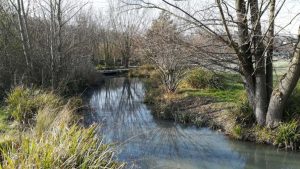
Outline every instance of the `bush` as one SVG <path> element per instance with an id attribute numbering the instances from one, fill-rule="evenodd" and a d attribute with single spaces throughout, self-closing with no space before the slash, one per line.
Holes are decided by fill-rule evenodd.
<path id="1" fill-rule="evenodd" d="M 51 168 L 121 168 L 125 165 L 114 161 L 114 152 L 109 145 L 103 144 L 97 135 L 95 126 L 86 129 L 74 125 L 69 128 L 62 124 L 44 133 L 41 137 L 30 135 L 23 135 L 21 140 L 18 143 L 11 146 L 2 146 L 2 164 L 1 168 L 7 169 L 12 168 Z"/>
<path id="2" fill-rule="evenodd" d="M 223 76 L 216 74 L 210 71 L 206 71 L 202 69 L 194 69 L 188 73 L 188 75 L 185 80 L 191 87 L 196 88 L 212 88 L 223 89 L 225 85 Z"/>
<path id="3" fill-rule="evenodd" d="M 297 121 L 295 120 L 293 120 L 287 123 L 283 123 L 279 125 L 275 140 L 275 144 L 281 146 L 279 145 L 284 145 L 286 149 L 287 148 L 295 149 L 297 144 L 298 144 L 300 137 L 300 132 L 298 126 L 299 126 Z"/>

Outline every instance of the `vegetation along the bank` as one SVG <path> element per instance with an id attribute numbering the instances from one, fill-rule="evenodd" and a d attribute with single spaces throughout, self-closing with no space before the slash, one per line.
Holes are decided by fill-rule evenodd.
<path id="1" fill-rule="evenodd" d="M 299 107 L 297 103 L 299 99 L 300 85 L 298 84 L 296 89 L 289 101 L 290 106 L 285 109 L 285 120 L 276 128 L 272 129 L 260 126 L 255 123 L 255 116 L 246 96 L 240 76 L 236 74 L 228 73 L 218 73 L 196 68 L 189 71 L 187 76 L 182 80 L 176 92 L 172 93 L 167 92 L 160 80 L 159 71 L 152 69 L 144 71 L 144 66 L 141 71 L 152 75 L 147 75 L 146 84 L 146 95 L 145 102 L 150 105 L 156 117 L 169 120 L 174 120 L 181 123 L 189 124 L 193 124 L 200 127 L 210 127 L 222 131 L 229 136 L 235 139 L 258 142 L 256 143 L 272 144 L 280 148 L 295 150 L 300 148 L 300 132 L 299 128 L 300 124 Z"/>
<path id="2" fill-rule="evenodd" d="M 75 97 L 68 100 L 64 99 L 52 92 L 36 89 L 31 89 L 23 87 L 17 87 L 8 94 L 5 104 L 1 109 L 0 116 L 1 123 L 0 134 L 0 168 L 6 169 L 17 168 L 108 168 L 123 168 L 124 164 L 116 161 L 114 146 L 102 143 L 102 137 L 98 132 L 98 127 L 94 125 L 86 128 L 80 123 L 80 117 L 78 114 L 82 105 L 81 99 Z"/>

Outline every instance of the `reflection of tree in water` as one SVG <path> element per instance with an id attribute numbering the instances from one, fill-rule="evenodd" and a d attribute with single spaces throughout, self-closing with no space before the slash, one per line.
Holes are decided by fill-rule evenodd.
<path id="1" fill-rule="evenodd" d="M 141 165 L 146 168 L 157 166 L 163 167 L 164 164 L 157 164 L 162 161 L 157 159 L 166 159 L 170 162 L 182 160 L 187 160 L 186 164 L 193 160 L 196 164 L 201 158 L 204 162 L 199 163 L 204 169 L 213 163 L 220 163 L 221 158 L 227 165 L 234 167 L 239 165 L 239 159 L 226 149 L 222 148 L 229 146 L 217 143 L 216 135 L 208 130 L 200 132 L 196 129 L 188 128 L 186 129 L 180 126 L 170 122 L 165 122 L 154 120 L 151 113 L 143 103 L 144 93 L 143 85 L 138 79 L 118 78 L 114 78 L 107 81 L 105 85 L 98 91 L 96 91 L 90 101 L 91 106 L 95 109 L 98 117 L 98 122 L 103 125 L 102 131 L 109 141 L 119 142 L 122 150 L 119 158 Z M 236 160 L 238 162 L 232 162 L 232 159 Z"/>
<path id="2" fill-rule="evenodd" d="M 142 83 L 138 79 L 118 78 L 112 78 L 106 82 L 104 86 L 98 91 L 97 90 L 91 99 L 91 105 L 97 113 L 98 117 L 98 121 L 102 123 L 104 128 L 107 132 L 113 132 L 113 139 L 119 140 L 123 140 L 128 138 L 128 134 L 132 133 L 137 134 L 132 130 L 136 131 L 136 128 L 142 129 L 139 132 L 143 132 L 147 127 L 152 118 L 145 105 L 142 103 L 144 95 L 144 89 Z M 126 132 L 123 131 L 126 127 Z"/>

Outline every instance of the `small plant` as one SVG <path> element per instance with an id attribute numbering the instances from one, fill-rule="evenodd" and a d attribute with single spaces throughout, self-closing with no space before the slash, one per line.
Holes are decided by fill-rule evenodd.
<path id="1" fill-rule="evenodd" d="M 237 139 L 242 139 L 243 133 L 243 129 L 241 125 L 239 124 L 237 124 L 233 127 L 232 132 L 232 136 Z"/>
<path id="2" fill-rule="evenodd" d="M 191 87 L 196 88 L 210 88 L 223 89 L 225 85 L 224 82 L 224 80 L 222 76 L 209 71 L 208 71 L 201 69 L 195 69 L 191 71 L 188 74 L 187 78 L 185 79 L 186 81 Z"/>
<path id="3" fill-rule="evenodd" d="M 298 126 L 299 126 L 297 121 L 295 120 L 293 120 L 287 123 L 283 123 L 279 125 L 275 140 L 275 144 L 281 146 L 279 145 L 284 145 L 286 149 L 288 148 L 295 149 L 297 144 L 298 144 L 300 137 L 300 132 Z"/>

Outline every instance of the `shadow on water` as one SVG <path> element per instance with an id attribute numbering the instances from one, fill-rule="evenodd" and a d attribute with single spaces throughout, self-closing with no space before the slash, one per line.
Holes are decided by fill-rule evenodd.
<path id="1" fill-rule="evenodd" d="M 94 90 L 89 99 L 89 103 L 92 108 L 92 115 L 88 120 L 101 124 L 101 131 L 105 136 L 104 141 L 117 143 L 120 152 L 118 156 L 120 160 L 128 162 L 128 168 L 180 168 L 184 169 L 193 168 L 210 168 L 215 169 L 238 168 L 265 168 L 269 169 L 284 168 L 299 168 L 300 164 L 298 160 L 300 157 L 299 153 L 289 153 L 278 151 L 271 147 L 241 142 L 232 141 L 223 136 L 223 135 L 205 128 L 199 129 L 189 126 L 185 126 L 166 121 L 161 121 L 153 118 L 151 112 L 143 102 L 145 91 L 142 80 L 136 79 L 130 79 L 122 77 L 108 79 L 100 88 Z"/>

